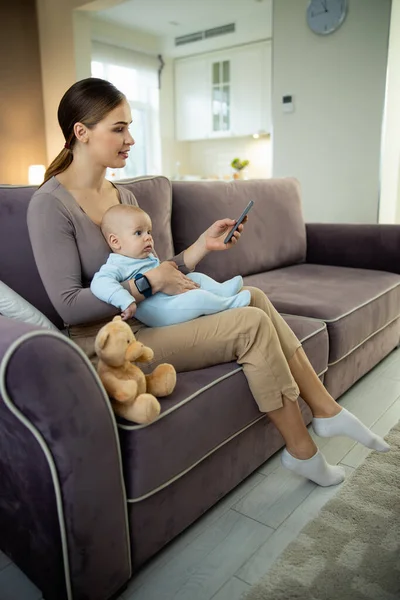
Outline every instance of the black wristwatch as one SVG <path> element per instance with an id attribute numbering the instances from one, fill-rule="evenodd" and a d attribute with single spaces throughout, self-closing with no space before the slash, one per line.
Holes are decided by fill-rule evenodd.
<path id="1" fill-rule="evenodd" d="M 137 289 L 145 298 L 148 298 L 152 296 L 152 288 L 150 283 L 148 279 L 144 274 L 138 273 L 134 278 Z"/>

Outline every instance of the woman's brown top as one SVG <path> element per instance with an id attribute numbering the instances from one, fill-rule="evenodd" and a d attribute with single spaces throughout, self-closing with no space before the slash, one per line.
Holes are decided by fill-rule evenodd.
<path id="1" fill-rule="evenodd" d="M 53 177 L 35 192 L 29 205 L 27 218 L 30 238 L 37 267 L 47 293 L 57 312 L 67 325 L 78 325 L 96 321 L 101 321 L 118 313 L 116 308 L 97 299 L 90 290 L 90 283 L 94 275 L 107 260 L 110 250 L 99 228 L 86 214 L 72 195 Z M 122 185 L 117 185 L 121 203 L 138 206 L 134 194 Z M 181 271 L 187 273 L 182 253 L 170 259 L 176 262 Z M 128 282 L 123 282 L 124 288 L 129 289 Z"/>

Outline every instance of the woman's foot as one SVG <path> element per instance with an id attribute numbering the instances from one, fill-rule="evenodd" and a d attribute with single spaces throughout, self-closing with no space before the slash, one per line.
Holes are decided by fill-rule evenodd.
<path id="1" fill-rule="evenodd" d="M 341 408 L 340 412 L 334 416 L 326 418 L 313 418 L 312 425 L 314 431 L 318 436 L 323 437 L 346 436 L 360 443 L 369 448 L 382 452 L 387 452 L 391 447 L 379 436 L 370 431 L 360 420 L 344 408 Z"/>
<path id="2" fill-rule="evenodd" d="M 285 447 L 281 456 L 282 465 L 286 468 L 312 481 L 321 486 L 325 487 L 339 484 L 345 479 L 345 472 L 342 467 L 329 465 L 322 453 L 318 450 L 311 458 L 303 459 L 296 458 L 291 454 L 290 454 Z"/>

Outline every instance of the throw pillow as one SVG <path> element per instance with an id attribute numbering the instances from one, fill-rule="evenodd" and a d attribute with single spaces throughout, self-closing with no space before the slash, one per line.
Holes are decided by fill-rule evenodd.
<path id="1" fill-rule="evenodd" d="M 55 331 L 59 331 L 57 328 L 47 317 L 8 286 L 4 282 L 0 281 L 0 313 L 4 316 L 28 323 L 37 326 Z"/>

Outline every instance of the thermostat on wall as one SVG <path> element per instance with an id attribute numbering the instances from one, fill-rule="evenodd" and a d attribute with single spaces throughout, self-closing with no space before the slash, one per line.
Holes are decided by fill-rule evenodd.
<path id="1" fill-rule="evenodd" d="M 286 95 L 282 97 L 283 111 L 284 112 L 286 113 L 290 113 L 294 111 L 293 97 L 290 95 Z"/>

